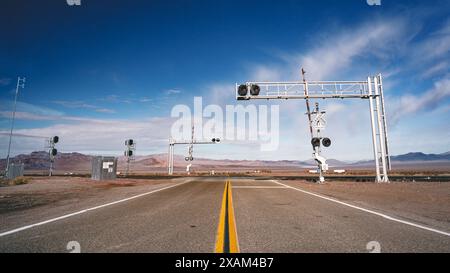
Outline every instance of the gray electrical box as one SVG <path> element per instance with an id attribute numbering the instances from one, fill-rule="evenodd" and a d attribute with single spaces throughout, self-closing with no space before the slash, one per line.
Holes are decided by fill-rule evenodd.
<path id="1" fill-rule="evenodd" d="M 16 178 L 24 175 L 24 164 L 22 163 L 16 164 L 18 163 L 10 163 L 9 166 L 8 171 L 6 174 L 6 178 L 9 179 L 14 179 Z"/>
<path id="2" fill-rule="evenodd" d="M 117 157 L 96 156 L 92 158 L 92 168 L 91 179 L 96 180 L 112 180 L 116 179 L 117 165 Z"/>

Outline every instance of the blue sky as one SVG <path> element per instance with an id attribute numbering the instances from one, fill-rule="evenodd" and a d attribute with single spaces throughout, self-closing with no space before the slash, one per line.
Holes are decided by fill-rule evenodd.
<path id="1" fill-rule="evenodd" d="M 121 154 L 124 138 L 136 138 L 139 154 L 166 152 L 171 121 L 170 112 L 175 104 L 193 104 L 193 96 L 202 96 L 206 103 L 235 104 L 233 84 L 250 80 L 297 80 L 300 66 L 305 67 L 311 80 L 360 80 L 380 72 L 384 74 L 388 108 L 391 148 L 394 154 L 416 151 L 438 153 L 450 150 L 450 70 L 450 1 L 418 1 L 382 0 L 382 6 L 368 6 L 365 0 L 326 1 L 120 1 L 82 0 L 80 6 L 68 6 L 65 0 L 42 1 L 8 0 L 0 4 L 1 41 L 0 46 L 0 133 L 6 133 L 10 125 L 10 114 L 17 76 L 27 76 L 26 88 L 20 93 L 16 126 L 16 134 L 40 136 L 61 135 L 61 151 L 77 151 L 95 154 Z M 308 159 L 310 155 L 303 102 L 275 102 L 280 105 L 282 143 L 277 151 L 264 153 L 245 143 L 225 143 L 212 152 L 210 147 L 199 147 L 197 156 L 240 159 Z M 329 113 L 327 133 L 335 144 L 326 152 L 330 157 L 346 160 L 371 158 L 371 146 L 367 104 L 361 101 L 327 101 L 320 103 Z M 43 139 L 16 137 L 13 143 L 13 154 L 43 150 Z M 6 156 L 7 138 L 0 134 L 1 157 Z"/>

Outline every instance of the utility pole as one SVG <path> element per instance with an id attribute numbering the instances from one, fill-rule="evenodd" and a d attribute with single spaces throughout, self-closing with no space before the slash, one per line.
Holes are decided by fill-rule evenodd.
<path id="1" fill-rule="evenodd" d="M 8 149 L 6 166 L 6 170 L 5 174 L 8 172 L 9 168 L 10 159 L 10 155 L 12 139 L 13 131 L 14 127 L 16 110 L 17 102 L 19 91 L 19 87 L 24 88 L 26 79 L 25 77 L 23 78 L 18 77 L 17 82 L 15 96 L 14 105 L 12 115 L 11 125 L 9 139 Z"/>

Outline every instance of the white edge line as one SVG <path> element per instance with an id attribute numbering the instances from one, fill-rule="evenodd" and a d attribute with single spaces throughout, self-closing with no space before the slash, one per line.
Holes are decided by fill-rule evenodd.
<path id="1" fill-rule="evenodd" d="M 84 213 L 102 208 L 116 204 L 124 202 L 144 196 L 154 193 L 185 184 L 192 181 L 187 181 L 185 182 L 184 182 L 158 189 L 148 192 L 133 196 L 105 204 L 86 209 L 54 218 L 44 221 L 29 225 L 18 228 L 1 233 L 0 232 L 0 237 L 1 237 L 22 231 L 28 229 L 38 226 L 44 225 L 53 222 L 57 221 L 74 216 L 79 215 Z"/>
<path id="2" fill-rule="evenodd" d="M 363 208 L 353 205 L 331 198 L 303 190 L 287 185 L 284 184 L 277 181 L 273 182 L 287 187 L 304 193 L 324 199 L 330 201 L 346 206 L 356 209 L 382 217 L 389 220 L 401 223 L 412 226 L 418 228 L 426 230 L 440 234 L 448 236 L 450 236 L 450 233 L 431 228 L 421 225 L 406 221 L 395 218 L 378 212 Z"/>

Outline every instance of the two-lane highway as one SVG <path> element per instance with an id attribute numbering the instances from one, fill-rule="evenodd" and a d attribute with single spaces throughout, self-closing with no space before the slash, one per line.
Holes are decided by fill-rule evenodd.
<path id="1" fill-rule="evenodd" d="M 81 252 L 261 252 L 369 252 L 366 248 L 369 241 L 380 245 L 382 252 L 450 252 L 450 227 L 446 230 L 436 229 L 426 224 L 406 221 L 312 193 L 306 192 L 294 185 L 270 180 L 239 179 L 235 178 L 191 178 L 184 181 L 176 180 L 172 184 L 150 192 L 146 192 L 113 202 L 83 209 L 37 222 L 33 225 L 28 224 L 0 231 L 0 252 L 68 252 L 66 248 L 68 242 L 75 241 L 80 244 Z"/>

